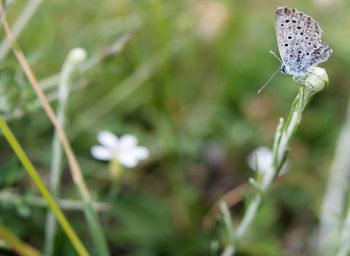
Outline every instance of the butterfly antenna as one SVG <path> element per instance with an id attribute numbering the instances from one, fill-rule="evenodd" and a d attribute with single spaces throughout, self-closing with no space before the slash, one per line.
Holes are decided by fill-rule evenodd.
<path id="1" fill-rule="evenodd" d="M 270 55 L 271 54 L 282 63 L 284 62 L 271 50 L 269 50 Z"/>
<path id="2" fill-rule="evenodd" d="M 281 69 L 277 69 L 270 77 L 264 85 L 258 90 L 258 94 L 260 94 L 260 93 L 268 84 L 272 79 L 280 70 Z"/>

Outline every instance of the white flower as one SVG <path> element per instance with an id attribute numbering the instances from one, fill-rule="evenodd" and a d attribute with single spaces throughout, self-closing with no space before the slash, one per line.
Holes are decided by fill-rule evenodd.
<path id="1" fill-rule="evenodd" d="M 227 5 L 223 1 L 213 0 L 208 0 L 202 1 L 195 2 L 194 11 L 194 17 L 197 17 L 198 21 L 197 28 L 197 32 L 200 38 L 204 40 L 209 41 L 216 38 L 222 31 L 228 20 L 229 16 L 229 10 Z"/>
<path id="2" fill-rule="evenodd" d="M 97 139 L 101 145 L 96 145 L 91 148 L 91 153 L 93 157 L 99 160 L 115 160 L 125 167 L 130 168 L 135 167 L 140 160 L 146 159 L 149 155 L 149 150 L 145 147 L 137 145 L 137 139 L 135 136 L 127 134 L 122 136 L 119 138 L 111 132 L 107 131 L 102 131 L 97 134 Z"/>
<path id="3" fill-rule="evenodd" d="M 267 173 L 271 171 L 273 158 L 272 153 L 270 149 L 266 147 L 259 147 L 254 151 L 252 152 L 248 159 L 248 164 L 253 171 L 257 170 L 259 171 L 261 175 L 265 175 Z M 284 164 L 279 174 L 279 175 L 283 175 L 284 174 L 288 171 L 287 164 L 288 163 Z"/>

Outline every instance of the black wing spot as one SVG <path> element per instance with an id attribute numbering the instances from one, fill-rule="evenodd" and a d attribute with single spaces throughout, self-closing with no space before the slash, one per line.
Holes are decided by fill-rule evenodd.
<path id="1" fill-rule="evenodd" d="M 297 26 L 297 29 L 301 29 L 301 27 L 299 26 Z"/>
<path id="2" fill-rule="evenodd" d="M 285 22 L 288 23 L 289 21 L 289 19 L 286 19 Z"/>
<path id="3" fill-rule="evenodd" d="M 289 45 L 287 43 L 283 45 L 286 47 Z"/>
<path id="4" fill-rule="evenodd" d="M 292 36 L 288 36 L 288 39 L 292 39 Z"/>
<path id="5" fill-rule="evenodd" d="M 293 23 L 296 23 L 296 20 L 292 20 Z"/>

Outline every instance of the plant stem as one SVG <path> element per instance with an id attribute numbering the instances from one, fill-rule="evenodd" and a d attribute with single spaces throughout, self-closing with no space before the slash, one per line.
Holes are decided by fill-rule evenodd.
<path id="1" fill-rule="evenodd" d="M 337 247 L 337 241 L 339 241 L 341 229 L 341 218 L 344 212 L 346 203 L 346 194 L 348 190 L 350 171 L 350 157 L 349 159 L 350 151 L 350 101 L 349 99 L 347 110 L 346 120 L 340 133 L 336 147 L 333 161 L 331 165 L 329 178 L 321 209 L 320 218 L 320 224 L 318 242 L 318 255 L 330 255 L 333 250 Z M 345 225 L 344 229 L 349 227 Z M 350 209 L 348 209 L 349 213 Z"/>
<path id="2" fill-rule="evenodd" d="M 66 107 L 70 91 L 71 78 L 73 74 L 73 72 L 79 68 L 81 63 L 85 60 L 86 56 L 86 52 L 80 48 L 76 48 L 71 50 L 67 57 L 62 70 L 61 78 L 58 90 L 58 96 L 57 117 L 62 127 L 64 127 L 65 121 L 65 117 Z M 54 197 L 57 198 L 59 197 L 60 184 L 60 179 L 62 171 L 61 165 L 62 159 L 62 149 L 57 131 L 56 133 L 55 131 L 52 146 L 52 157 L 51 168 L 50 183 L 51 191 Z M 44 250 L 46 256 L 50 256 L 54 253 L 54 249 L 56 230 L 56 221 L 53 214 L 50 212 L 48 212 L 46 222 L 46 229 Z"/>
<path id="3" fill-rule="evenodd" d="M 132 37 L 132 33 L 131 32 L 127 32 L 114 41 L 113 43 L 99 50 L 87 60 L 84 63 L 80 69 L 80 72 L 83 73 L 91 69 L 99 64 L 106 58 L 112 55 L 116 55 L 122 51 L 131 38 Z M 60 74 L 58 73 L 50 76 L 39 81 L 39 83 L 41 87 L 44 91 L 47 90 L 54 88 L 59 82 L 60 78 Z"/>
<path id="4" fill-rule="evenodd" d="M 40 192 L 46 200 L 49 207 L 56 217 L 62 228 L 66 233 L 74 248 L 75 248 L 79 255 L 84 256 L 89 255 L 86 249 L 80 240 L 71 226 L 63 213 L 58 206 L 55 200 L 50 193 L 44 184 L 40 177 L 38 173 L 32 164 L 24 151 L 7 125 L 2 116 L 0 116 L 0 127 L 5 137 L 20 161 L 21 161 L 27 172 L 33 181 L 35 185 Z"/>
<path id="5" fill-rule="evenodd" d="M 232 222 L 230 213 L 227 205 L 226 202 L 222 201 L 220 203 L 220 209 L 223 215 L 223 219 L 228 235 L 228 239 L 230 244 L 232 244 L 234 242 L 235 236 Z M 232 255 L 233 252 L 234 254 L 234 248 L 231 246 L 227 246 L 229 247 L 226 247 L 224 252 L 223 252 L 222 256 L 226 256 Z"/>
<path id="6" fill-rule="evenodd" d="M 336 256 L 348 256 L 350 251 L 350 242 L 349 244 L 350 238 L 350 208 L 349 208 L 344 222 L 340 240 L 340 245 L 337 253 Z"/>
<path id="7" fill-rule="evenodd" d="M 7 21 L 2 2 L 0 0 L 0 14 L 5 33 L 15 55 L 22 68 L 22 69 L 37 95 L 47 115 L 54 126 L 59 137 L 68 160 L 73 181 L 78 189 L 83 202 L 85 203 L 85 207 L 84 211 L 88 221 L 90 232 L 98 252 L 102 256 L 108 256 L 109 254 L 106 240 L 96 213 L 93 209 L 90 195 L 85 183 L 80 167 L 63 129 L 53 110 L 48 101 L 31 69 L 29 64 L 14 37 Z"/>
<path id="8" fill-rule="evenodd" d="M 2 226 L 0 226 L 0 238 L 4 240 L 10 245 L 12 250 L 21 256 L 41 256 L 42 254 L 34 248 L 20 240 L 16 235 L 6 228 Z"/>
<path id="9" fill-rule="evenodd" d="M 13 205 L 15 206 L 21 204 L 37 207 L 47 208 L 48 206 L 46 201 L 42 197 L 30 195 L 30 196 L 27 195 L 23 197 L 22 195 L 14 193 L 7 191 L 2 191 L 0 194 L 0 203 L 8 205 Z M 57 202 L 60 208 L 66 211 L 80 211 L 84 209 L 84 204 L 79 200 L 75 200 L 59 198 L 56 198 L 56 202 Z M 96 211 L 109 211 L 113 208 L 109 203 L 105 202 L 93 202 L 93 206 Z"/>
<path id="10" fill-rule="evenodd" d="M 222 201 L 220 203 L 220 207 L 221 211 L 223 214 L 223 218 L 228 235 L 228 238 L 231 244 L 234 241 L 235 237 L 234 237 L 235 235 L 233 231 L 233 226 L 229 210 L 227 205 L 226 202 Z"/>
<path id="11" fill-rule="evenodd" d="M 42 0 L 30 0 L 24 8 L 19 17 L 16 21 L 11 30 L 12 30 L 15 37 L 16 38 L 20 35 L 22 31 L 29 22 L 30 20 L 33 16 L 42 2 Z M 6 57 L 9 51 L 11 46 L 10 45 L 6 39 L 5 39 L 1 42 L 0 47 L 0 60 L 1 60 Z"/>
<path id="12" fill-rule="evenodd" d="M 259 187 L 259 189 L 250 201 L 242 219 L 235 233 L 235 241 L 227 246 L 225 250 L 224 250 L 225 256 L 230 255 L 234 255 L 238 244 L 247 232 L 256 216 L 259 207 L 264 196 L 279 173 L 287 158 L 291 140 L 301 121 L 303 111 L 313 95 L 322 90 L 328 82 L 328 77 L 324 69 L 314 67 L 310 72 L 306 78 L 299 87 L 299 91 L 295 99 L 292 104 L 289 116 L 286 122 L 281 118 L 275 135 L 272 154 L 273 154 L 273 162 L 269 172 L 268 172 L 263 176 L 261 181 L 256 181 L 256 183 Z M 231 247 L 231 254 L 227 254 L 226 251 L 227 247 Z"/>

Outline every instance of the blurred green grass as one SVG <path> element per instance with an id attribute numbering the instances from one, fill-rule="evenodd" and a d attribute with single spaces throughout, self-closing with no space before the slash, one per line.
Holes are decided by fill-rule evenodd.
<path id="1" fill-rule="evenodd" d="M 258 89 L 279 66 L 279 62 L 268 53 L 269 49 L 277 51 L 274 27 L 274 12 L 278 4 L 273 1 L 197 1 L 185 0 L 173 1 L 157 0 L 88 2 L 79 0 L 73 1 L 44 2 L 19 38 L 19 43 L 26 54 L 38 78 L 42 79 L 58 72 L 69 50 L 75 47 L 84 47 L 90 56 L 109 45 L 124 33 L 132 32 L 133 36 L 120 54 L 108 57 L 97 66 L 78 77 L 86 86 L 72 93 L 68 109 L 66 130 L 86 177 L 89 189 L 98 200 L 110 202 L 114 210 L 101 214 L 112 255 L 209 255 L 211 240 L 225 237 L 219 224 L 212 230 L 204 230 L 201 222 L 215 200 L 231 189 L 245 182 L 252 174 L 246 163 L 247 155 L 258 145 L 271 145 L 278 118 L 287 114 L 293 98 L 297 92 L 297 86 L 289 76 L 279 74 L 261 94 L 257 95 Z M 334 50 L 333 56 L 324 65 L 330 78 L 330 85 L 320 94 L 315 97 L 306 113 L 291 151 L 291 169 L 283 184 L 272 189 L 246 242 L 242 244 L 241 255 L 308 255 L 311 249 L 311 237 L 317 226 L 317 218 L 335 142 L 344 114 L 348 96 L 349 34 L 340 24 L 348 24 L 350 9 L 345 0 L 328 5 L 315 1 L 287 1 L 288 5 L 295 7 L 314 17 L 324 30 L 324 38 Z M 26 114 L 9 124 L 46 180 L 49 174 L 52 128 L 41 108 L 27 113 L 27 106 L 36 99 L 13 56 L 9 54 L 1 63 L 1 112 L 10 116 L 14 109 L 22 109 Z M 150 148 L 151 158 L 135 170 L 127 171 L 118 194 L 110 193 L 115 185 L 108 177 L 107 166 L 92 159 L 89 152 L 91 146 L 96 143 L 96 132 L 109 129 L 119 135 L 129 133 L 137 135 L 141 144 Z M 11 205 L 0 203 L 0 221 L 37 248 L 42 248 L 45 210 L 23 205 Z M 36 192 L 2 137 L 0 159 L 0 189 L 10 189 L 25 196 Z M 90 244 L 82 213 L 67 212 L 71 221 L 88 245 Z M 78 198 L 65 165 L 63 197 Z M 71 246 L 61 233 L 56 248 L 60 255 L 72 255 Z M 18 1 L 10 8 L 9 20 L 14 21 L 25 2 Z M 244 204 L 240 203 L 233 208 L 235 220 L 240 219 Z M 21 213 L 22 208 L 30 213 Z"/>

